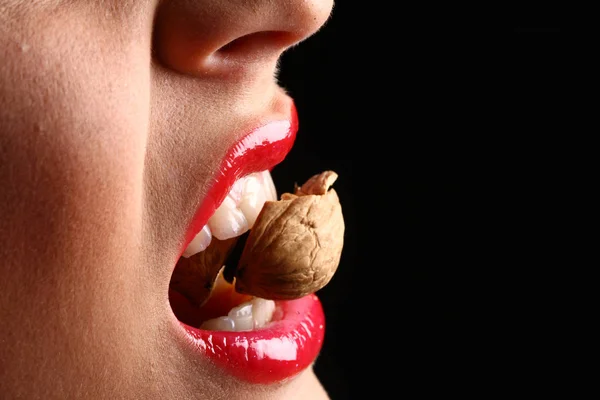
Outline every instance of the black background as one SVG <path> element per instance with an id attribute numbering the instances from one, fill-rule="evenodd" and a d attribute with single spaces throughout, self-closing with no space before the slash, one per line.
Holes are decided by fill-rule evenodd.
<path id="1" fill-rule="evenodd" d="M 486 383 L 485 393 L 504 391 L 515 383 L 530 380 L 544 358 L 539 357 L 549 303 L 537 302 L 536 270 L 544 265 L 535 254 L 541 240 L 538 232 L 553 228 L 546 216 L 551 210 L 545 195 L 558 173 L 553 133 L 562 120 L 559 110 L 562 97 L 563 38 L 557 33 L 524 35 L 516 32 L 517 24 L 466 27 L 443 19 L 444 10 L 438 10 L 436 22 L 420 17 L 417 22 L 398 11 L 375 9 L 359 3 L 338 2 L 327 25 L 313 37 L 283 54 L 279 82 L 296 101 L 300 124 L 296 144 L 286 160 L 274 169 L 273 176 L 278 190 L 291 190 L 292 185 L 328 168 L 340 174 L 334 186 L 340 197 L 346 221 L 345 247 L 337 274 L 318 294 L 325 307 L 327 328 L 323 350 L 314 368 L 333 399 L 391 398 L 438 393 L 464 395 Z M 521 18 L 519 27 L 529 26 Z"/>

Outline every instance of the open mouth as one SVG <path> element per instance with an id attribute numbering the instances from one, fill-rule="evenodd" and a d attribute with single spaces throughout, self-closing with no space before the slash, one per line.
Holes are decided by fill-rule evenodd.
<path id="1" fill-rule="evenodd" d="M 231 375 L 248 382 L 257 383 L 273 383 L 295 376 L 314 362 L 321 348 L 324 335 L 324 317 L 321 303 L 313 293 L 293 299 L 245 294 L 236 289 L 236 268 L 246 237 L 251 231 L 265 203 L 277 201 L 277 194 L 269 172 L 291 149 L 297 128 L 296 112 L 292 105 L 291 120 L 273 122 L 251 132 L 233 147 L 223 162 L 220 172 L 192 222 L 184 248 L 172 274 L 169 290 L 169 299 L 173 313 L 184 333 L 186 345 L 201 357 L 207 357 Z"/>
<path id="2" fill-rule="evenodd" d="M 235 269 L 245 243 L 245 238 L 255 222 L 257 217 L 266 201 L 277 201 L 276 190 L 269 172 L 265 170 L 247 175 L 236 180 L 226 197 L 197 235 L 190 242 L 177 263 L 170 282 L 170 298 L 173 311 L 178 320 L 192 327 L 215 331 L 249 331 L 266 327 L 277 315 L 274 301 L 235 292 L 234 279 Z"/>

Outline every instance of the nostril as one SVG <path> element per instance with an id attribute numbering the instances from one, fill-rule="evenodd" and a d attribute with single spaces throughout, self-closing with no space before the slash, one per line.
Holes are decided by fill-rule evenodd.
<path id="1" fill-rule="evenodd" d="M 290 32 L 273 30 L 269 31 L 259 31 L 243 35 L 227 42 L 219 47 L 213 46 L 214 42 L 201 41 L 194 36 L 189 36 L 177 31 L 156 30 L 153 42 L 152 54 L 155 59 L 168 68 L 184 73 L 196 75 L 201 72 L 203 76 L 216 73 L 250 68 L 253 66 L 274 65 L 285 50 L 301 40 L 302 38 Z"/>
<path id="2" fill-rule="evenodd" d="M 262 31 L 248 34 L 234 39 L 217 50 L 218 54 L 228 57 L 241 58 L 249 60 L 260 58 L 265 58 L 278 57 L 284 49 L 294 44 L 298 40 L 295 36 L 289 32 L 279 31 Z"/>
<path id="3" fill-rule="evenodd" d="M 240 0 L 222 1 L 210 0 L 202 1 L 180 0 L 160 1 L 154 18 L 152 52 L 154 59 L 167 68 L 180 73 L 203 77 L 224 75 L 231 76 L 244 76 L 275 70 L 279 57 L 285 50 L 307 38 L 318 30 L 327 20 L 332 8 L 333 0 Z"/>

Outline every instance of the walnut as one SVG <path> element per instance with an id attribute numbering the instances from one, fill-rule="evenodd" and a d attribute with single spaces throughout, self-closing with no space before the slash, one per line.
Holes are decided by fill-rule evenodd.
<path id="1" fill-rule="evenodd" d="M 213 237 L 209 246 L 203 251 L 188 258 L 181 257 L 173 273 L 171 280 L 171 287 L 188 299 L 192 305 L 199 307 L 205 303 L 213 289 L 216 280 L 227 258 L 233 249 L 238 238 L 233 238 L 225 240 L 219 240 Z"/>
<path id="2" fill-rule="evenodd" d="M 266 202 L 249 234 L 235 274 L 235 287 L 238 292 L 268 299 L 294 299 L 317 291 L 329 283 L 338 266 L 342 251 L 345 227 L 341 207 L 337 193 L 330 187 L 339 176 L 333 171 L 326 171 L 312 177 L 300 187 L 296 185 L 294 193 L 284 193 L 279 201 Z"/>
<path id="3" fill-rule="evenodd" d="M 296 186 L 293 194 L 285 192 L 279 201 L 266 202 L 248 235 L 237 268 L 232 267 L 232 278 L 235 277 L 235 288 L 238 293 L 270 299 L 294 299 L 317 291 L 328 283 L 337 269 L 342 251 L 345 226 L 337 193 L 330 187 L 338 177 L 334 171 L 326 171 L 313 177 L 300 187 Z M 171 279 L 171 288 L 183 295 L 196 307 L 200 307 L 208 300 L 218 277 L 239 239 L 218 240 L 214 237 L 206 250 L 188 258 L 180 257 Z"/>

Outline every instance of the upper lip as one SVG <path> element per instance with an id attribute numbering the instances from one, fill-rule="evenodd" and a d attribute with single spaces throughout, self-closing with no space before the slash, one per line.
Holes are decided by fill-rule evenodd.
<path id="1" fill-rule="evenodd" d="M 176 320 L 179 334 L 189 351 L 201 357 L 208 357 L 218 365 L 222 366 L 229 374 L 253 383 L 264 383 L 280 381 L 295 375 L 311 365 L 320 350 L 324 335 L 324 317 L 322 307 L 316 295 L 310 295 L 297 300 L 276 302 L 280 316 L 266 329 L 247 332 L 226 332 L 206 331 L 194 328 Z M 237 179 L 247 174 L 271 169 L 285 158 L 294 143 L 298 127 L 297 112 L 290 98 L 291 106 L 286 118 L 273 119 L 252 129 L 232 145 L 223 159 L 210 187 L 191 223 L 180 251 L 180 255 L 193 238 L 206 223 L 223 200 Z"/>
<path id="2" fill-rule="evenodd" d="M 180 255 L 189 243 L 207 222 L 216 209 L 220 205 L 236 180 L 245 175 L 255 172 L 270 170 L 284 159 L 293 146 L 298 128 L 298 120 L 295 106 L 290 98 L 290 109 L 286 118 L 274 119 L 251 129 L 232 145 L 221 162 L 219 169 L 214 176 L 208 192 L 196 212 L 190 224 L 180 250 Z"/>

